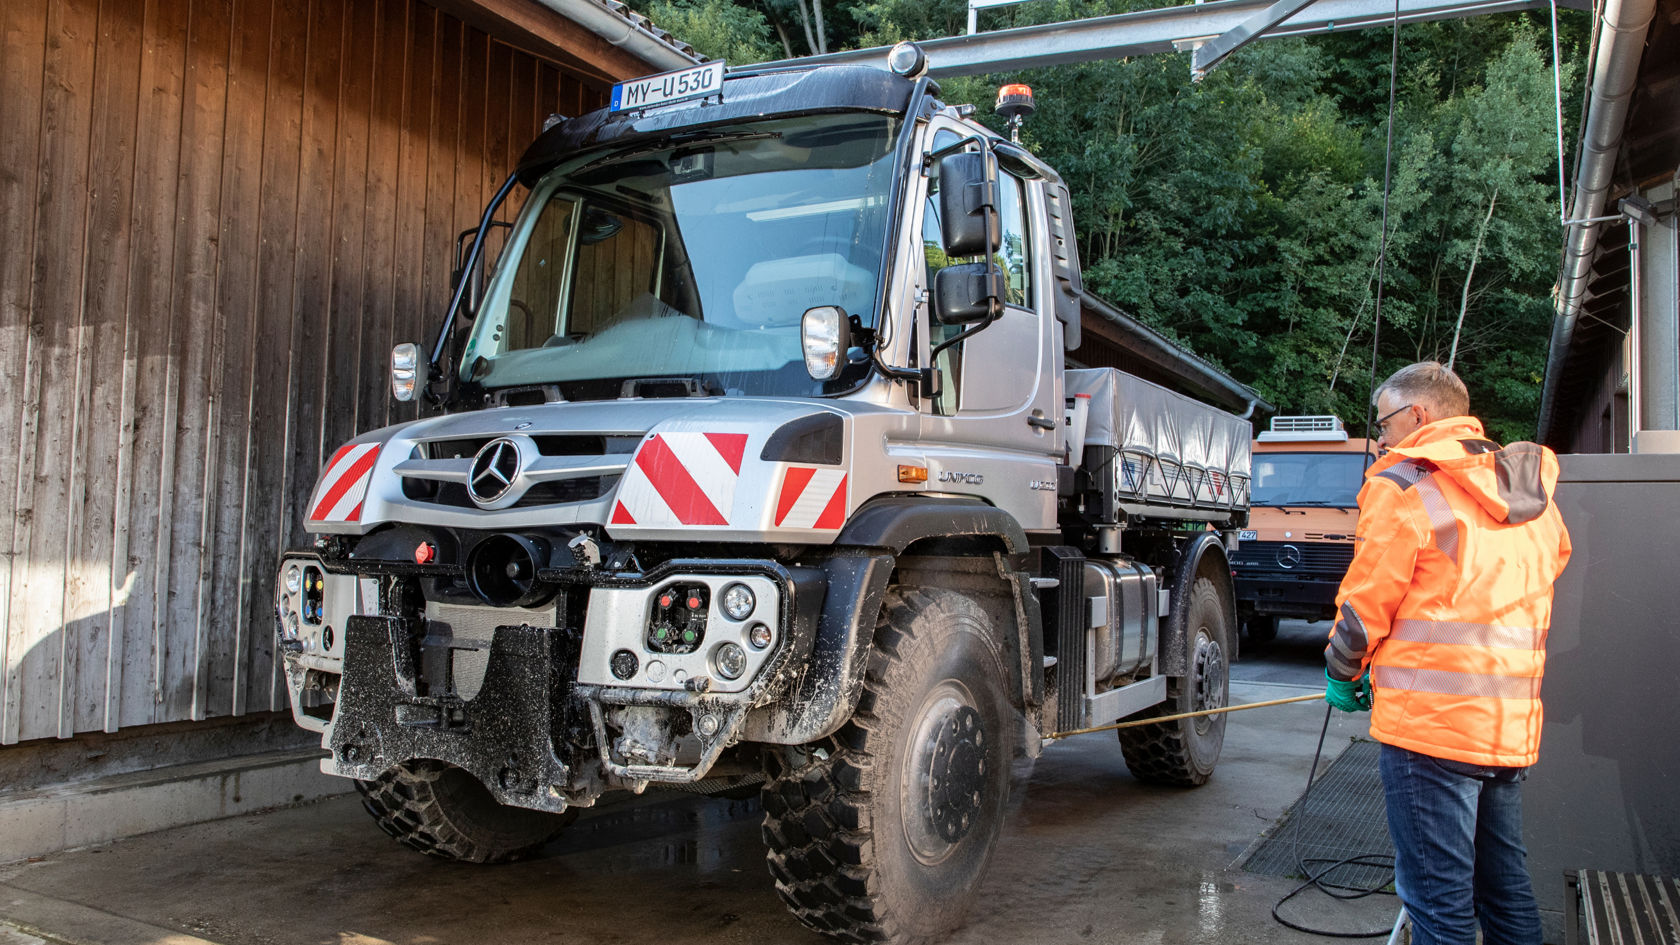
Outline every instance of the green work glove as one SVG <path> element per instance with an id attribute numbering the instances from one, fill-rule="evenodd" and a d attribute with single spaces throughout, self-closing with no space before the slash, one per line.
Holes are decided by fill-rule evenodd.
<path id="1" fill-rule="evenodd" d="M 1329 676 L 1326 670 L 1327 685 L 1325 699 L 1331 706 L 1349 713 L 1367 711 L 1373 706 L 1374 690 L 1370 687 L 1368 674 L 1355 681 L 1342 681 Z"/>

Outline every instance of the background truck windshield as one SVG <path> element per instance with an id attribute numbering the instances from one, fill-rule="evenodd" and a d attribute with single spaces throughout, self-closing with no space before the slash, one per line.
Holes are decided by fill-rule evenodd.
<path id="1" fill-rule="evenodd" d="M 800 317 L 813 305 L 838 305 L 873 326 L 888 207 L 897 119 L 872 115 L 827 115 L 714 128 L 666 142 L 585 156 L 546 175 L 535 187 L 500 260 L 463 356 L 463 377 L 491 387 L 559 383 L 568 399 L 616 397 L 628 378 L 692 378 L 707 393 L 809 395 L 823 390 L 805 371 L 800 344 Z"/>
<path id="2" fill-rule="evenodd" d="M 1252 506 L 1305 505 L 1355 508 L 1358 491 L 1363 483 L 1364 455 L 1359 453 L 1258 452 L 1253 455 Z"/>

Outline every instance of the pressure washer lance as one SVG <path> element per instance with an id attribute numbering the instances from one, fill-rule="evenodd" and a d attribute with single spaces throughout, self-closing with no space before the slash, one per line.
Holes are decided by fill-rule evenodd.
<path id="1" fill-rule="evenodd" d="M 1306 695 L 1176 714 L 1126 721 L 1100 726 L 1052 733 L 1046 736 L 1046 740 L 1053 740 L 1076 735 L 1148 725 L 1155 725 L 1167 722 L 1251 709 L 1311 701 L 1323 701 L 1324 692 L 1316 692 Z"/>

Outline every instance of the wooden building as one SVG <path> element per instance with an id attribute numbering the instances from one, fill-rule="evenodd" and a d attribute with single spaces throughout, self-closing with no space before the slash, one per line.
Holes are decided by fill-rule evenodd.
<path id="1" fill-rule="evenodd" d="M 0 745 L 279 710 L 287 704 L 274 653 L 273 572 L 281 548 L 303 540 L 301 508 L 325 455 L 355 432 L 413 416 L 415 407 L 390 400 L 385 366 L 392 343 L 429 337 L 443 311 L 455 233 L 470 225 L 547 116 L 599 107 L 613 81 L 688 64 L 693 52 L 615 4 L 583 0 L 8 0 L 0 4 L 0 279 L 0 460 L 8 510 L 0 518 Z"/>

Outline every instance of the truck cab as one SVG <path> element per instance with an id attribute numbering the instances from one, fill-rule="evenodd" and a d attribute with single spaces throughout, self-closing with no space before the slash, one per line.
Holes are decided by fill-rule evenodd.
<path id="1" fill-rule="evenodd" d="M 1241 532 L 1241 544 L 1232 556 L 1239 615 L 1249 644 L 1265 644 L 1277 636 L 1279 619 L 1333 620 L 1338 587 L 1353 557 L 1357 514 L 1357 496 L 1374 453 L 1374 442 L 1348 436 L 1339 417 L 1323 416 L 1273 416 L 1268 430 L 1257 435 L 1253 447 L 1253 475 L 1249 527 Z"/>
<path id="2" fill-rule="evenodd" d="M 1174 716 L 1121 734 L 1119 749 L 1138 778 L 1191 786 L 1211 777 L 1224 738 L 1224 716 L 1178 717 L 1224 706 L 1236 618 L 1227 551 L 1247 517 L 1248 424 L 1226 410 L 1114 369 L 1067 370 L 1090 300 L 1081 286 L 1067 186 L 1047 164 L 940 99 L 918 50 L 900 47 L 891 70 L 849 66 L 728 72 L 718 62 L 620 87 L 610 108 L 552 123 L 484 212 L 429 357 L 411 343 L 392 353 L 393 393 L 434 402 L 423 419 L 363 433 L 331 456 L 307 509 L 314 544 L 282 555 L 276 612 L 294 718 L 322 735 L 324 772 L 355 779 L 380 827 L 407 845 L 446 859 L 491 863 L 528 855 L 604 794 L 663 787 L 762 794 L 768 865 L 778 893 L 804 923 L 848 941 L 918 942 L 952 929 L 976 891 L 1007 810 L 1010 765 L 1054 736 L 1128 717 Z M 499 213 L 512 216 L 499 257 L 483 255 Z M 1184 371 L 1229 390 L 1239 387 L 1186 357 Z"/>

